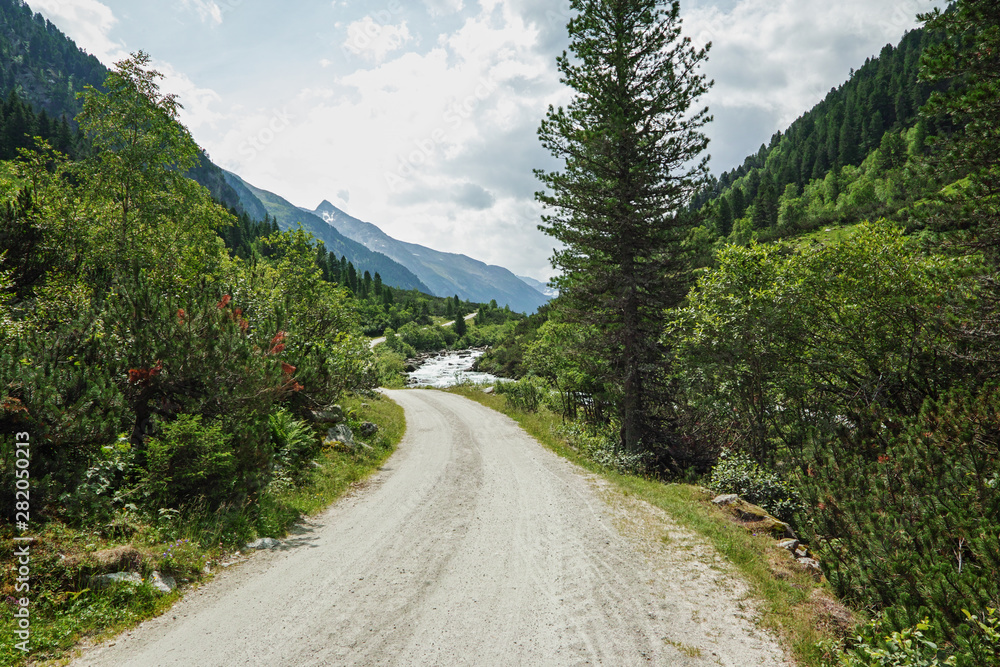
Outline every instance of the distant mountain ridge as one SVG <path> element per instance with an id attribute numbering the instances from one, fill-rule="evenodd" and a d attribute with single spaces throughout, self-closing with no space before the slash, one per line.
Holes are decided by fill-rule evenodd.
<path id="1" fill-rule="evenodd" d="M 479 261 L 465 255 L 438 251 L 427 247 L 394 239 L 374 224 L 359 220 L 339 209 L 327 200 L 311 213 L 322 219 L 344 236 L 387 256 L 409 269 L 431 288 L 431 293 L 437 296 L 459 295 L 460 299 L 483 303 L 495 300 L 499 306 L 509 305 L 512 310 L 531 314 L 549 301 L 549 297 L 520 279 L 507 269 Z"/>
<path id="2" fill-rule="evenodd" d="M 293 205 L 278 195 L 253 186 L 234 173 L 222 169 L 227 185 L 239 196 L 241 207 L 254 217 L 264 218 L 259 211 L 263 211 L 276 220 L 280 230 L 292 230 L 300 226 L 323 243 L 328 251 L 347 258 L 355 267 L 360 275 L 367 271 L 373 275 L 378 272 L 383 282 L 391 286 L 406 289 L 416 289 L 427 294 L 431 291 L 413 272 L 384 254 L 370 249 L 359 243 L 344 236 L 320 218 Z"/>
<path id="3" fill-rule="evenodd" d="M 491 266 L 463 255 L 439 252 L 416 244 L 403 243 L 385 234 L 375 226 L 355 219 L 326 202 L 315 212 L 299 209 L 278 195 L 257 188 L 236 175 L 219 168 L 202 152 L 199 166 L 191 170 L 187 175 L 210 191 L 215 200 L 257 222 L 268 216 L 274 218 L 281 230 L 294 229 L 299 225 L 323 243 L 328 251 L 347 258 L 359 273 L 378 273 L 385 284 L 402 289 L 413 289 L 438 296 L 458 295 L 465 300 L 487 303 L 495 299 L 500 306 L 508 305 L 514 310 L 531 313 L 548 301 L 546 295 L 502 267 Z M 100 88 L 109 71 L 99 60 L 78 48 L 74 42 L 40 14 L 34 12 L 21 0 L 0 0 L 0 94 L 13 92 L 40 114 L 43 109 L 48 117 L 74 117 L 81 108 L 76 95 L 86 84 Z M 12 121 L 10 131 L 22 139 L 27 131 L 48 136 L 54 132 L 34 127 L 38 120 L 23 128 Z M 67 139 L 53 142 L 67 151 L 71 140 Z"/>
<path id="4" fill-rule="evenodd" d="M 559 295 L 559 291 L 551 286 L 547 283 L 530 277 L 522 276 L 516 276 L 521 280 L 537 291 L 549 298 L 555 298 Z"/>

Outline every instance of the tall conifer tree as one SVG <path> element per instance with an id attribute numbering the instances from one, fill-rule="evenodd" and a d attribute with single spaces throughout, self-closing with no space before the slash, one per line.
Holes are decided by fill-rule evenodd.
<path id="1" fill-rule="evenodd" d="M 696 49 L 682 36 L 678 1 L 665 8 L 655 0 L 572 0 L 571 7 L 578 14 L 568 22 L 572 57 L 565 53 L 556 61 L 566 83 L 577 93 L 568 108 L 550 108 L 538 131 L 542 144 L 566 164 L 561 172 L 535 172 L 547 190 L 536 195 L 547 211 L 540 228 L 563 244 L 551 261 L 562 274 L 557 280 L 569 318 L 602 332 L 592 352 L 608 360 L 606 384 L 617 392 L 621 447 L 632 453 L 653 447 L 661 433 L 655 412 L 665 356 L 660 341 L 663 310 L 680 302 L 687 289 L 687 265 L 680 244 L 688 228 L 681 212 L 707 173 L 707 157 L 698 160 L 708 141 L 699 129 L 710 120 L 707 109 L 693 110 L 692 105 L 711 85 L 698 71 L 708 49 Z"/>

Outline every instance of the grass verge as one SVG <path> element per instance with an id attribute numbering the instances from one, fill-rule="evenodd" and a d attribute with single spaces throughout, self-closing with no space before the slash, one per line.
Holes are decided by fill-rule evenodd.
<path id="1" fill-rule="evenodd" d="M 854 624 L 851 615 L 836 599 L 826 584 L 817 582 L 795 562 L 786 551 L 777 547 L 773 538 L 751 534 L 711 503 L 701 487 L 687 484 L 669 483 L 621 473 L 598 464 L 582 455 L 567 439 L 559 434 L 560 417 L 544 409 L 531 413 L 511 409 L 504 397 L 484 393 L 480 387 L 460 386 L 450 390 L 513 418 L 527 432 L 552 451 L 590 471 L 601 475 L 622 490 L 664 510 L 680 524 L 703 537 L 732 564 L 748 583 L 752 596 L 758 600 L 762 627 L 774 630 L 781 636 L 798 663 L 804 667 L 821 667 L 823 651 L 817 646 L 820 641 L 841 636 Z"/>
<path id="2" fill-rule="evenodd" d="M 88 586 L 94 574 L 122 571 L 136 572 L 147 578 L 154 570 L 173 577 L 182 586 L 197 586 L 207 578 L 206 567 L 228 559 L 247 542 L 257 537 L 282 537 L 301 517 L 318 513 L 379 468 L 394 451 L 406 428 L 402 408 L 382 395 L 372 398 L 348 398 L 341 402 L 352 429 L 367 420 L 380 426 L 377 435 L 365 440 L 372 446 L 350 452 L 328 449 L 315 459 L 318 465 L 299 486 L 264 493 L 255 504 L 208 513 L 197 505 L 163 513 L 157 520 L 123 513 L 112 525 L 73 527 L 53 521 L 40 528 L 30 546 L 29 591 L 16 591 L 18 560 L 11 530 L 0 536 L 0 606 L 4 606 L 0 627 L 0 666 L 68 664 L 73 648 L 82 640 L 101 641 L 168 610 L 181 596 L 180 590 L 162 596 L 147 584 L 119 584 L 99 591 Z M 27 653 L 15 647 L 21 640 L 13 615 L 22 596 L 30 600 L 30 635 Z"/>

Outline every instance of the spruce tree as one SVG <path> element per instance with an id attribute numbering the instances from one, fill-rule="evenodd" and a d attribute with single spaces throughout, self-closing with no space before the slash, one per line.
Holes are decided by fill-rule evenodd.
<path id="1" fill-rule="evenodd" d="M 707 158 L 698 159 L 708 142 L 699 129 L 710 120 L 707 109 L 693 110 L 692 105 L 711 85 L 698 70 L 708 50 L 693 48 L 688 38 L 682 38 L 679 2 L 674 2 L 666 9 L 654 0 L 572 0 L 571 7 L 577 14 L 568 23 L 571 57 L 565 53 L 556 60 L 564 81 L 577 93 L 567 108 L 550 108 L 538 131 L 542 144 L 566 165 L 561 172 L 535 171 L 546 189 L 535 196 L 547 208 L 540 228 L 563 245 L 552 258 L 567 317 L 581 325 L 593 325 L 601 335 L 593 341 L 593 353 L 608 361 L 605 383 L 616 392 L 621 448 L 632 453 L 652 448 L 661 435 L 655 409 L 665 355 L 660 342 L 663 309 L 679 304 L 687 290 L 687 266 L 680 246 L 688 226 L 681 212 L 707 174 Z"/>

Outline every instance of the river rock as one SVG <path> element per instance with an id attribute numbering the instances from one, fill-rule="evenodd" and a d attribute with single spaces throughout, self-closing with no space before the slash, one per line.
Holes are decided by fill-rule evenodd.
<path id="1" fill-rule="evenodd" d="M 159 592 L 167 595 L 177 588 L 176 582 L 173 577 L 161 575 L 158 571 L 154 571 L 147 581 L 149 585 Z"/>
<path id="2" fill-rule="evenodd" d="M 100 590 L 116 584 L 122 583 L 143 584 L 143 579 L 140 574 L 133 572 L 114 572 L 116 573 L 97 575 L 90 578 L 89 587 L 95 590 Z"/>

